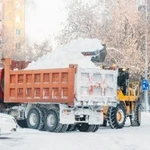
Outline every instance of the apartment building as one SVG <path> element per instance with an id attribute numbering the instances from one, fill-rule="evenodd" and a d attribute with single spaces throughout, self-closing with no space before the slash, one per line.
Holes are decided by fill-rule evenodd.
<path id="1" fill-rule="evenodd" d="M 13 55 L 17 52 L 17 53 L 23 51 L 25 46 L 24 42 L 25 34 L 25 0 L 1 0 L 1 6 L 0 4 L 2 14 L 1 25 L 1 46 L 0 46 L 3 52 L 3 57 L 7 57 Z"/>

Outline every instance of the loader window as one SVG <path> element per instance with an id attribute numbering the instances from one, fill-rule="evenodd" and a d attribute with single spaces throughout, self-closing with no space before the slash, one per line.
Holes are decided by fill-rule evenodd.
<path id="1" fill-rule="evenodd" d="M 125 71 L 121 68 L 119 68 L 119 74 L 118 79 L 117 83 L 118 81 L 118 85 L 122 90 L 123 94 L 125 94 L 126 96 L 127 92 L 127 87 L 128 83 L 129 75 L 128 71 Z"/>

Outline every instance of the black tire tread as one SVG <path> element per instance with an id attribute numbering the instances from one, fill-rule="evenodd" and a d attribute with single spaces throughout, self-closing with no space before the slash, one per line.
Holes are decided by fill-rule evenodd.
<path id="1" fill-rule="evenodd" d="M 36 129 L 41 130 L 42 129 L 44 125 L 43 120 L 43 114 L 40 108 L 37 107 L 33 107 L 33 109 L 32 107 L 28 113 L 27 118 L 27 124 L 28 128 Z M 31 125 L 29 121 L 29 118 L 32 111 L 34 111 L 38 114 L 39 120 L 38 124 L 35 126 L 34 127 L 32 126 Z"/>
<path id="2" fill-rule="evenodd" d="M 108 112 L 108 120 L 109 126 L 113 129 L 119 129 L 124 127 L 126 119 L 126 108 L 124 104 L 125 103 L 121 103 L 119 104 L 115 107 L 109 107 Z M 116 118 L 117 111 L 118 109 L 122 109 L 123 113 L 124 111 L 124 116 L 125 116 L 124 120 L 122 124 L 119 124 L 117 121 L 117 116 Z"/>
<path id="3" fill-rule="evenodd" d="M 132 126 L 136 127 L 141 125 L 141 120 L 139 120 L 139 113 L 140 113 L 142 112 L 140 110 L 141 106 L 139 102 L 136 102 L 135 105 L 135 113 L 134 111 L 135 115 L 133 120 L 131 115 L 130 118 L 131 126 Z M 141 112 L 139 112 L 139 111 L 140 111 Z"/>
<path id="4" fill-rule="evenodd" d="M 92 131 L 95 132 L 99 129 L 99 125 L 95 125 L 95 129 Z"/>

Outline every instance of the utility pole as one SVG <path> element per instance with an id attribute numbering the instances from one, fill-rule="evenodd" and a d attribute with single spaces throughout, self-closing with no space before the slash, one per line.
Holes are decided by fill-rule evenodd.
<path id="1" fill-rule="evenodd" d="M 147 26 L 148 22 L 148 13 L 147 0 L 145 0 L 145 16 L 146 20 L 145 35 L 145 80 L 148 80 L 148 76 L 147 78 L 148 74 L 148 53 L 147 55 L 148 46 L 147 42 L 148 30 Z M 144 94 L 145 102 L 145 111 L 148 112 L 149 110 L 148 94 L 148 90 L 145 90 Z"/>

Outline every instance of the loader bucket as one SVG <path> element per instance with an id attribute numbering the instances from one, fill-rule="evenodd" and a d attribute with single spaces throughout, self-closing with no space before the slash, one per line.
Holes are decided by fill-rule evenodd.
<path id="1" fill-rule="evenodd" d="M 89 52 L 90 51 L 86 52 L 82 52 L 83 55 L 86 56 L 92 56 L 91 59 L 91 61 L 94 63 L 98 63 L 106 61 L 105 60 L 105 58 L 107 54 L 106 48 L 106 44 L 103 44 L 103 49 L 99 50 L 97 50 Z"/>

